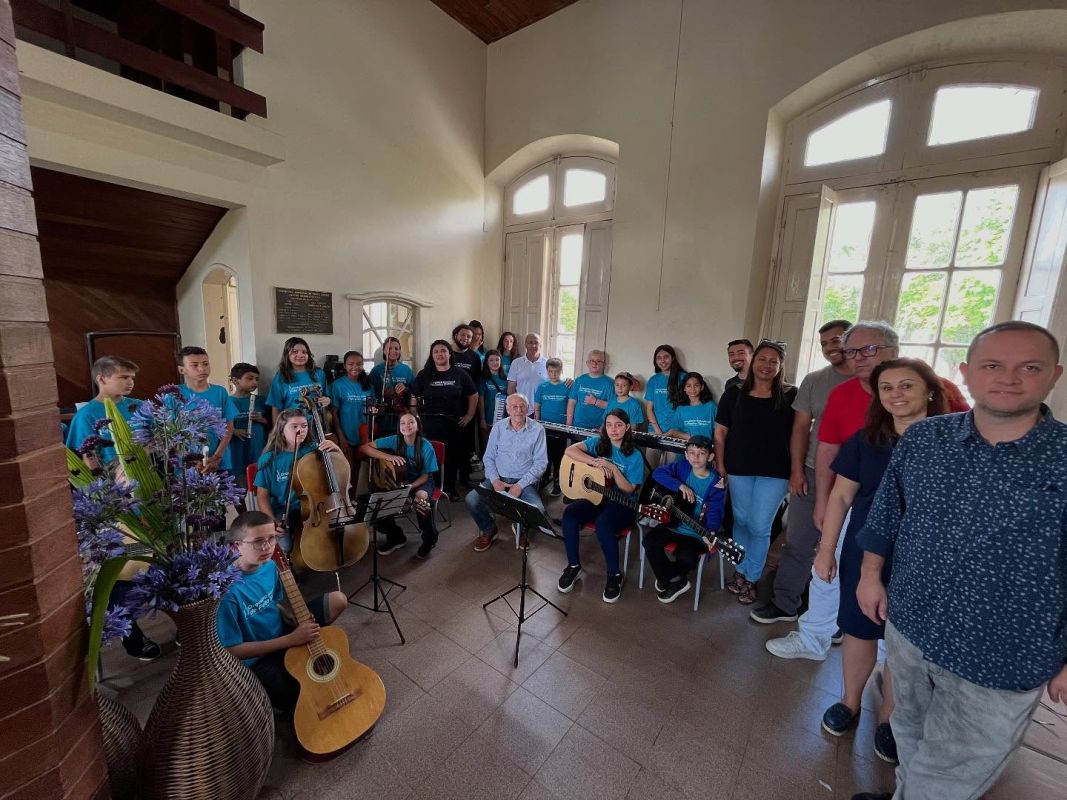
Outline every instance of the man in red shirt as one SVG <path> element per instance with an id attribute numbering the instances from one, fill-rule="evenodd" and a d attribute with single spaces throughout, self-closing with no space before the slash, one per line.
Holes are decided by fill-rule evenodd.
<path id="1" fill-rule="evenodd" d="M 877 364 L 898 357 L 898 335 L 889 324 L 879 321 L 861 321 L 849 328 L 843 336 L 844 354 L 852 366 L 854 376 L 832 390 L 819 424 L 816 468 L 814 524 L 821 529 L 826 506 L 836 476 L 831 466 L 843 443 L 863 426 L 869 406 L 874 395 L 868 379 Z M 800 658 L 821 661 L 827 657 L 837 628 L 837 616 L 840 597 L 837 577 L 830 584 L 814 579 L 809 585 L 809 608 L 798 622 L 799 630 L 766 643 L 767 650 L 780 658 Z M 957 387 L 943 378 L 953 411 L 967 411 L 968 407 Z M 843 535 L 838 542 L 839 549 L 844 539 Z"/>

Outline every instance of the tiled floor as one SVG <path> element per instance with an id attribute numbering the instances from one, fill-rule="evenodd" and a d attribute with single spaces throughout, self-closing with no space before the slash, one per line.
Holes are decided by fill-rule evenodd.
<path id="1" fill-rule="evenodd" d="M 454 522 L 427 563 L 414 560 L 415 538 L 409 547 L 381 560 L 383 574 L 409 585 L 395 600 L 397 616 L 408 642 L 401 647 L 388 616 L 351 607 L 337 623 L 347 631 L 356 657 L 380 673 L 388 692 L 387 710 L 371 736 L 327 764 L 301 762 L 290 741 L 279 739 L 263 799 L 458 798 L 465 800 L 589 800 L 656 797 L 751 800 L 770 798 L 833 800 L 863 790 L 890 790 L 893 770 L 873 756 L 873 716 L 865 713 L 856 733 L 837 740 L 820 730 L 820 716 L 841 689 L 840 651 L 836 649 L 825 663 L 783 661 L 768 655 L 762 644 L 789 626 L 759 626 L 708 574 L 699 612 L 692 612 L 691 595 L 667 607 L 657 602 L 651 586 L 637 590 L 636 547 L 621 601 L 613 606 L 602 603 L 603 561 L 592 538 L 582 544 L 588 575 L 570 595 L 559 595 L 553 586 L 565 562 L 561 542 L 540 538 L 531 552 L 532 585 L 570 613 L 566 618 L 548 607 L 523 626 L 519 668 L 512 667 L 515 619 L 502 601 L 483 611 L 481 604 L 517 582 L 521 557 L 504 535 L 486 554 L 471 551 L 474 529 L 462 506 L 453 505 Z M 1067 798 L 1067 719 L 1041 708 L 1019 755 L 988 797 L 1003 800 Z M 173 664 L 173 656 L 143 666 L 112 647 L 105 660 L 106 681 L 143 720 Z M 370 569 L 369 557 L 342 576 L 348 591 L 362 583 Z M 166 640 L 173 626 L 164 618 L 149 624 L 154 635 Z M 332 575 L 309 580 L 308 592 L 332 588 Z M 873 681 L 866 701 L 873 708 Z"/>

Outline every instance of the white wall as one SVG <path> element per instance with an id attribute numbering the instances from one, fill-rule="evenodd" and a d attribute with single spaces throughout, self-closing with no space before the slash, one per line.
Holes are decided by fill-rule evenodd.
<path id="1" fill-rule="evenodd" d="M 620 147 L 608 340 L 612 367 L 648 374 L 652 348 L 662 340 L 679 346 L 689 367 L 720 376 L 726 373 L 723 343 L 739 335 L 757 336 L 764 300 L 777 190 L 775 139 L 786 119 L 774 119 L 784 112 L 795 115 L 807 105 L 774 107 L 789 98 L 809 104 L 889 68 L 974 47 L 1011 46 L 1067 52 L 1063 12 L 974 20 L 903 41 L 898 39 L 960 18 L 1030 8 L 1067 8 L 1065 3 L 976 0 L 900 0 L 891 4 L 865 0 L 755 0 L 743 4 L 722 0 L 583 0 L 489 47 L 485 160 L 490 171 L 529 142 L 557 134 L 586 134 L 613 140 Z M 772 139 L 765 164 L 765 141 Z"/>

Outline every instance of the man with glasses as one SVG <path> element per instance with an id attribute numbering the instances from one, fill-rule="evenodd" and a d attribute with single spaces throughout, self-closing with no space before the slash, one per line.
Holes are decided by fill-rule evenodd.
<path id="1" fill-rule="evenodd" d="M 586 364 L 588 372 L 577 377 L 570 388 L 567 409 L 567 424 L 587 429 L 599 429 L 604 420 L 608 404 L 614 396 L 614 381 L 604 374 L 606 363 L 606 354 L 600 350 L 591 350 L 587 357 Z"/>
<path id="2" fill-rule="evenodd" d="M 290 647 L 305 645 L 317 636 L 320 627 L 332 623 L 347 606 L 347 597 L 339 590 L 318 596 L 306 602 L 315 620 L 296 625 L 283 620 L 280 605 L 286 598 L 277 567 L 272 558 L 277 538 L 273 519 L 261 511 L 248 511 L 238 516 L 227 535 L 237 554 L 235 565 L 242 571 L 242 580 L 233 583 L 221 600 L 217 614 L 217 634 L 222 646 L 252 670 L 265 689 L 279 718 L 287 720 L 291 718 L 299 696 L 299 685 L 286 670 L 283 657 Z"/>
<path id="3" fill-rule="evenodd" d="M 821 533 L 814 523 L 816 488 L 815 460 L 818 444 L 819 423 L 832 390 L 852 376 L 850 361 L 844 357 L 842 338 L 851 323 L 845 320 L 832 320 L 819 327 L 819 338 L 822 354 L 829 365 L 807 375 L 801 383 L 793 407 L 795 414 L 790 446 L 791 464 L 790 491 L 791 496 L 785 545 L 782 550 L 775 577 L 773 601 L 761 606 L 750 613 L 751 619 L 764 624 L 796 621 L 804 590 L 810 578 L 814 554 Z"/>

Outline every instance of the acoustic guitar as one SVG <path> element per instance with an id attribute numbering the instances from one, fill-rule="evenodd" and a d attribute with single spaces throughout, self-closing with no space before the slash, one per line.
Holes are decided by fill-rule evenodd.
<path id="1" fill-rule="evenodd" d="M 347 635 L 338 626 L 321 627 L 316 637 L 305 645 L 290 648 L 285 655 L 285 668 L 300 685 L 299 697 L 294 714 L 294 730 L 300 745 L 311 755 L 326 756 L 339 752 L 351 744 L 373 727 L 383 712 L 386 699 L 386 690 L 380 677 L 375 671 L 351 657 Z M 278 567 L 283 587 L 298 624 L 313 620 L 283 552 L 276 548 L 273 558 Z"/>
<path id="2" fill-rule="evenodd" d="M 614 487 L 598 467 L 579 462 L 564 454 L 559 470 L 561 490 L 564 496 L 573 500 L 587 500 L 597 506 L 606 498 L 614 501 L 634 510 L 638 515 L 650 518 L 661 524 L 669 522 L 671 518 L 667 508 L 656 504 L 646 504 Z"/>
<path id="3" fill-rule="evenodd" d="M 374 492 L 391 491 L 409 485 L 419 476 L 414 473 L 414 465 L 410 460 L 405 458 L 405 464 L 397 465 L 391 459 L 379 457 L 370 460 L 368 470 L 368 484 Z M 413 494 L 411 500 L 416 512 L 422 514 L 430 513 L 431 508 L 430 501 L 418 498 Z M 396 456 L 395 450 L 387 449 L 382 451 Z"/>
<path id="4" fill-rule="evenodd" d="M 707 545 L 709 550 L 717 550 L 732 564 L 736 566 L 742 562 L 745 556 L 745 548 L 734 540 L 711 531 L 692 516 L 695 504 L 685 500 L 679 493 L 671 493 L 657 487 L 652 489 L 652 497 L 656 503 L 667 509 L 671 517 L 680 522 L 688 525 L 701 536 Z"/>

